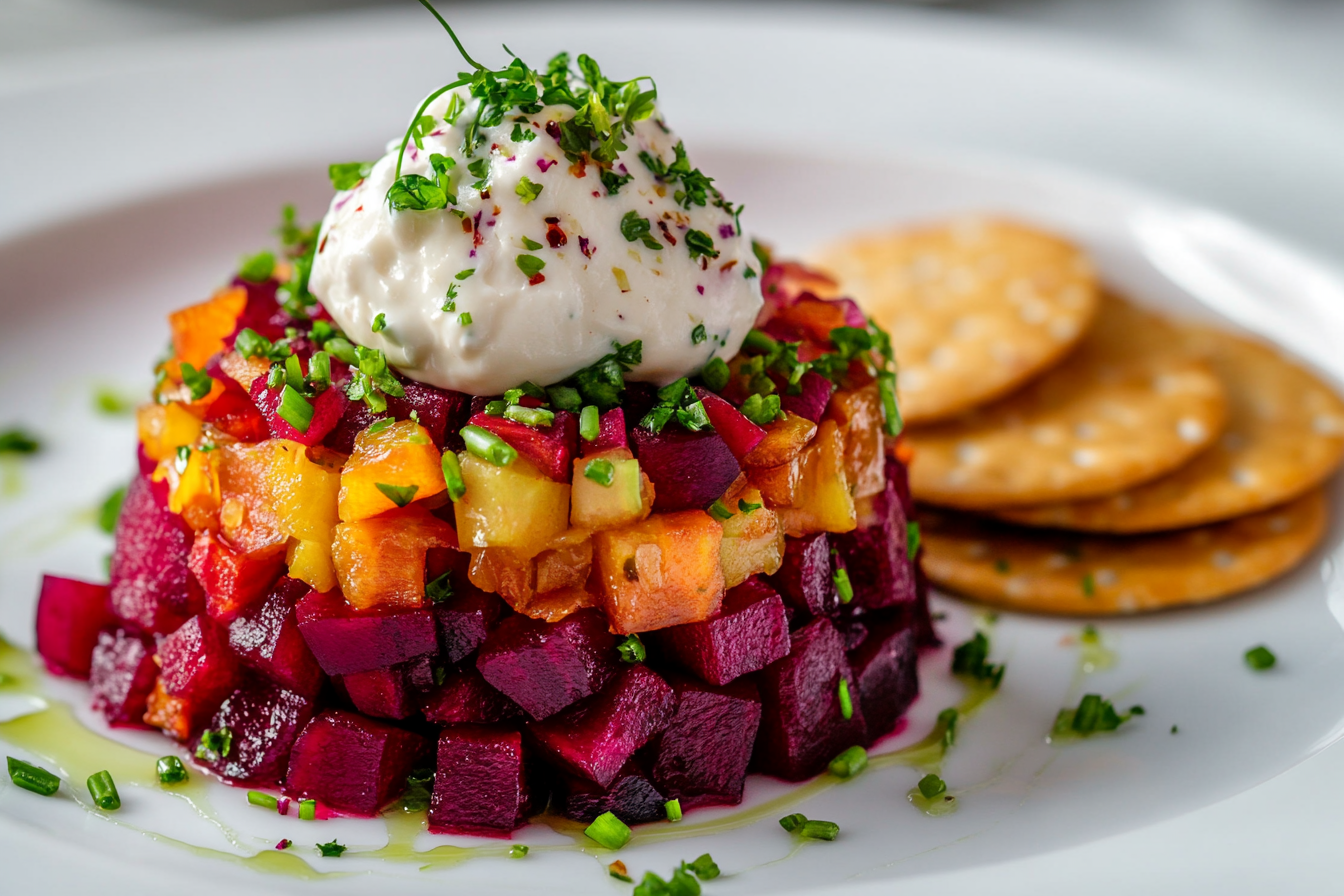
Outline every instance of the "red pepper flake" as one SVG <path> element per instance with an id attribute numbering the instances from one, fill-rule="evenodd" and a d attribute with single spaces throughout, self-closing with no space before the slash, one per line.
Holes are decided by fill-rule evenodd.
<path id="1" fill-rule="evenodd" d="M 329 237 L 329 233 L 324 235 L 319 246 L 318 253 L 321 254 L 325 249 L 326 244 Z"/>
<path id="2" fill-rule="evenodd" d="M 547 240 L 551 248 L 556 249 L 567 245 L 567 236 L 560 226 L 558 217 L 548 217 L 544 219 L 548 226 L 547 235 Z"/>
<path id="3" fill-rule="evenodd" d="M 703 295 L 705 291 L 703 285 L 697 285 L 696 289 L 700 295 Z"/>
<path id="4" fill-rule="evenodd" d="M 720 266 L 720 271 L 725 272 L 729 270 L 737 264 L 737 259 L 734 259 L 727 262 Z"/>
<path id="5" fill-rule="evenodd" d="M 292 841 L 288 839 L 282 839 L 276 844 L 275 849 L 278 850 L 283 850 L 288 849 L 292 845 Z"/>
<path id="6" fill-rule="evenodd" d="M 736 232 L 732 224 L 724 224 L 719 226 L 719 234 L 722 239 L 728 239 L 736 236 Z"/>
<path id="7" fill-rule="evenodd" d="M 364 210 L 364 206 L 362 204 L 356 208 L 354 212 L 359 212 Z"/>
<path id="8" fill-rule="evenodd" d="M 483 212 L 478 211 L 474 218 L 474 228 L 475 232 L 473 238 L 473 247 L 483 246 L 484 238 L 480 231 L 480 220 Z M 703 256 L 701 261 L 705 260 Z"/>
<path id="9" fill-rule="evenodd" d="M 579 238 L 579 243 L 581 251 L 585 257 L 591 259 L 595 249 L 590 244 L 588 238 L 581 236 Z"/>
<path id="10" fill-rule="evenodd" d="M 556 164 L 556 160 L 538 159 L 536 162 L 537 167 L 544 173 L 549 170 L 549 168 Z"/>
<path id="11" fill-rule="evenodd" d="M 465 233 L 471 233 L 473 229 L 473 224 L 472 219 L 465 217 L 461 218 L 462 228 Z"/>
<path id="12" fill-rule="evenodd" d="M 670 230 L 665 221 L 659 220 L 657 223 L 659 228 L 668 242 L 673 246 L 677 245 L 677 239 L 671 234 Z"/>
<path id="13" fill-rule="evenodd" d="M 491 198 L 491 193 L 490 188 L 486 188 L 486 189 L 482 191 L 480 195 L 482 199 L 487 199 Z"/>
<path id="14" fill-rule="evenodd" d="M 575 178 L 582 178 L 586 177 L 586 157 L 582 157 L 570 166 L 569 171 Z"/>
<path id="15" fill-rule="evenodd" d="M 539 272 L 530 278 L 528 282 L 530 286 L 535 286 L 545 281 L 545 275 Z"/>

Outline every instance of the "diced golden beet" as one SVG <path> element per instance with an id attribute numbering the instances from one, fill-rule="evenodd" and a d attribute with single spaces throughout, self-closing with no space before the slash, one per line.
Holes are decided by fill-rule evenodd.
<path id="1" fill-rule="evenodd" d="M 570 522 L 574 527 L 593 531 L 621 526 L 646 518 L 652 509 L 652 487 L 628 449 L 614 449 L 574 459 L 571 501 Z M 585 475 L 589 463 L 611 463 L 612 475 L 610 484 L 606 485 Z"/>
<path id="2" fill-rule="evenodd" d="M 184 308 L 168 315 L 176 360 L 190 364 L 199 370 L 203 368 L 212 356 L 224 350 L 224 339 L 233 333 L 237 320 L 248 300 L 245 287 L 230 287 L 220 291 L 207 301 Z"/>
<path id="3" fill-rule="evenodd" d="M 548 622 L 556 622 L 579 610 L 598 606 L 598 599 L 582 587 L 573 587 L 536 594 L 521 612 L 530 617 Z"/>
<path id="4" fill-rule="evenodd" d="M 174 457 L 178 447 L 195 444 L 200 437 L 202 429 L 202 420 L 177 401 L 166 404 L 152 404 L 141 406 L 137 411 L 137 423 L 138 435 L 146 455 L 157 462 Z"/>
<path id="5" fill-rule="evenodd" d="M 338 521 L 338 500 L 341 484 L 341 467 L 338 455 L 313 452 L 300 443 L 286 440 L 273 440 L 268 474 L 279 527 L 287 536 L 306 541 L 330 543 L 332 529 Z"/>
<path id="6" fill-rule="evenodd" d="M 288 575 L 307 584 L 317 591 L 326 593 L 336 587 L 338 581 L 331 550 L 331 541 L 304 541 L 291 537 L 287 549 Z"/>
<path id="7" fill-rule="evenodd" d="M 614 631 L 624 634 L 653 630 L 704 619 L 718 610 L 724 589 L 724 577 L 720 561 L 722 526 L 705 512 L 692 510 L 653 516 L 620 529 L 601 531 L 593 536 L 595 558 L 602 587 L 601 600 Z"/>
<path id="8" fill-rule="evenodd" d="M 154 482 L 167 481 L 169 490 L 168 510 L 181 515 L 194 531 L 218 528 L 218 514 L 221 498 L 220 483 L 216 465 L 217 451 L 192 450 L 183 464 L 177 457 L 162 460 L 151 475 Z"/>
<path id="9" fill-rule="evenodd" d="M 221 534 L 239 551 L 250 553 L 287 541 L 287 535 L 281 528 L 272 491 L 270 472 L 277 445 L 276 439 L 250 445 L 240 443 L 220 447 L 216 452 L 221 498 L 219 517 Z"/>
<path id="10" fill-rule="evenodd" d="M 376 606 L 420 607 L 425 599 L 425 552 L 432 547 L 454 548 L 458 546 L 452 528 L 420 507 L 412 506 L 370 519 L 339 523 L 334 530 L 333 559 L 338 579 L 347 602 L 358 610 Z"/>
<path id="11" fill-rule="evenodd" d="M 515 611 L 529 602 L 535 593 L 535 564 L 532 559 L 508 548 L 483 548 L 472 551 L 468 574 L 470 582 L 483 591 L 499 594 Z"/>
<path id="12" fill-rule="evenodd" d="M 241 386 L 244 391 L 250 391 L 253 381 L 258 378 L 267 376 L 270 368 L 270 362 L 263 357 L 254 357 L 246 358 L 234 350 L 222 355 L 219 362 L 222 371 Z"/>
<path id="13" fill-rule="evenodd" d="M 801 416 L 786 412 L 785 418 L 766 425 L 766 436 L 743 460 L 744 467 L 777 467 L 799 456 L 817 432 L 817 424 Z"/>
<path id="14" fill-rule="evenodd" d="M 883 418 L 878 384 L 874 382 L 860 388 L 838 391 L 831 398 L 826 417 L 836 420 L 843 434 L 846 472 L 855 498 L 869 497 L 881 493 L 885 486 L 885 468 Z"/>
<path id="15" fill-rule="evenodd" d="M 180 741 L 186 741 L 192 732 L 192 719 L 188 699 L 168 695 L 161 679 L 156 679 L 153 691 L 148 696 L 143 721 L 150 726 L 161 729 L 168 735 Z"/>
<path id="16" fill-rule="evenodd" d="M 734 514 L 722 522 L 723 534 L 720 556 L 726 588 L 732 589 L 754 575 L 763 573 L 769 575 L 777 572 L 782 563 L 785 542 L 783 528 L 776 513 L 764 506 L 748 511 L 742 511 L 738 502 L 743 501 L 750 505 L 763 503 L 760 492 L 750 486 L 733 495 L 725 504 Z"/>
<path id="17" fill-rule="evenodd" d="M 774 467 L 746 467 L 749 482 L 759 491 L 766 506 L 772 508 L 788 507 L 794 505 L 801 480 L 802 469 L 800 457 L 796 457 L 785 463 Z"/>
<path id="18" fill-rule="evenodd" d="M 441 466 L 441 456 L 426 430 L 413 420 L 396 421 L 381 429 L 371 426 L 356 436 L 353 453 L 341 473 L 338 516 L 345 522 L 365 519 L 437 495 L 447 489 Z"/>
<path id="19" fill-rule="evenodd" d="M 536 571 L 535 588 L 538 593 L 570 588 L 582 588 L 587 581 L 592 563 L 592 541 L 588 533 L 580 530 L 571 530 L 545 551 L 541 552 L 535 559 Z"/>
<path id="20" fill-rule="evenodd" d="M 824 420 L 814 441 L 802 456 L 802 475 L 794 505 L 777 511 L 787 535 L 799 536 L 817 532 L 847 532 L 856 528 L 856 511 L 846 475 L 843 438 L 834 420 Z"/>
<path id="21" fill-rule="evenodd" d="M 515 611 L 539 618 L 561 618 L 579 607 L 596 605 L 593 599 L 574 595 L 567 596 L 561 592 L 583 589 L 590 573 L 592 561 L 592 542 L 588 533 L 581 530 L 569 530 L 534 557 L 527 557 L 515 550 L 504 548 L 487 548 L 474 551 L 468 573 L 470 581 L 482 590 L 499 594 Z M 573 609 L 562 611 L 563 605 L 570 605 Z M 550 598 L 540 592 L 553 592 Z"/>
<path id="22" fill-rule="evenodd" d="M 464 550 L 497 547 L 513 549 L 524 557 L 533 557 L 569 528 L 570 484 L 553 481 L 520 456 L 503 468 L 463 451 L 458 455 L 467 494 L 454 505 L 458 535 Z"/>

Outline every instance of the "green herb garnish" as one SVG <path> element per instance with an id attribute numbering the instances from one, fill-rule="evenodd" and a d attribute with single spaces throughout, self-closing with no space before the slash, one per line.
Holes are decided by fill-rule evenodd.
<path id="1" fill-rule="evenodd" d="M 1144 709 L 1140 706 L 1132 706 L 1126 714 L 1119 714 L 1110 701 L 1096 694 L 1089 694 L 1084 696 L 1076 709 L 1060 709 L 1051 731 L 1051 738 L 1088 737 L 1097 733 L 1113 731 L 1135 716 L 1144 715 Z"/>
<path id="2" fill-rule="evenodd" d="M 36 453 L 41 450 L 42 445 L 38 438 L 24 430 L 16 428 L 0 433 L 0 455 L 9 454 L 19 454 L 26 455 Z"/>
<path id="3" fill-rule="evenodd" d="M 1244 658 L 1247 665 L 1255 671 L 1265 671 L 1276 665 L 1277 659 L 1274 653 L 1264 645 L 1259 645 L 1246 651 Z"/>
<path id="4" fill-rule="evenodd" d="M 852 746 L 835 757 L 828 765 L 828 770 L 834 775 L 842 779 L 848 779 L 858 774 L 868 766 L 868 755 L 862 746 Z"/>
<path id="5" fill-rule="evenodd" d="M 951 670 L 954 674 L 966 676 L 989 685 L 991 689 L 997 689 L 1001 682 L 1006 668 L 1004 664 L 994 665 L 987 662 L 990 645 L 987 636 L 982 632 L 976 632 L 972 638 L 954 649 Z"/>
<path id="6" fill-rule="evenodd" d="M 607 849 L 620 849 L 628 843 L 632 835 L 631 829 L 615 815 L 609 811 L 601 814 L 585 829 L 585 836 Z"/>
<path id="7" fill-rule="evenodd" d="M 346 163 L 333 163 L 328 166 L 328 173 L 333 189 L 343 191 L 351 189 L 356 186 L 371 173 L 374 162 L 350 162 Z"/>
<path id="8" fill-rule="evenodd" d="M 628 636 L 616 647 L 622 661 L 630 664 L 642 662 L 646 659 L 647 653 L 645 646 L 638 635 L 633 634 Z"/>
<path id="9" fill-rule="evenodd" d="M 60 785 L 60 778 L 54 774 L 40 767 L 12 757 L 7 757 L 7 766 L 10 779 L 18 787 L 43 796 L 50 796 L 56 793 Z"/>
<path id="10" fill-rule="evenodd" d="M 91 775 L 87 780 L 86 784 L 94 804 L 104 811 L 115 811 L 121 807 L 121 801 L 114 781 L 109 771 L 104 770 Z"/>
<path id="11" fill-rule="evenodd" d="M 339 857 L 348 849 L 334 840 L 327 843 L 317 844 L 316 847 L 322 857 Z"/>

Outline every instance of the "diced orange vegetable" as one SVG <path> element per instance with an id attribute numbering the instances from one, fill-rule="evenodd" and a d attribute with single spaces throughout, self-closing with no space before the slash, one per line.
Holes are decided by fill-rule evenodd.
<path id="1" fill-rule="evenodd" d="M 168 509 L 181 516 L 194 531 L 198 531 L 218 528 L 218 515 L 221 499 L 221 489 L 216 465 L 217 451 L 190 450 L 184 463 L 177 455 L 160 461 L 152 476 L 154 481 L 167 481 L 169 488 Z"/>
<path id="2" fill-rule="evenodd" d="M 233 333 L 239 316 L 246 306 L 247 294 L 244 287 L 229 287 L 218 292 L 208 301 L 184 308 L 169 315 L 173 346 L 177 361 L 191 364 L 199 370 L 203 368 L 212 356 L 224 350 L 224 339 Z"/>
<path id="3" fill-rule="evenodd" d="M 894 457 L 907 465 L 911 462 L 915 454 L 913 446 L 909 441 L 903 438 L 898 438 L 892 451 Z"/>
<path id="4" fill-rule="evenodd" d="M 798 536 L 821 531 L 832 532 L 847 532 L 856 528 L 856 511 L 846 475 L 843 438 L 834 420 L 824 420 L 813 443 L 807 448 L 802 458 L 802 475 L 794 505 L 777 511 L 788 535 Z"/>
<path id="5" fill-rule="evenodd" d="M 574 587 L 536 594 L 521 612 L 530 617 L 548 622 L 556 622 L 581 609 L 598 606 L 597 598 L 583 588 Z"/>
<path id="6" fill-rule="evenodd" d="M 192 715 L 187 699 L 168 695 L 160 678 L 147 698 L 147 710 L 143 718 L 146 724 L 160 729 L 170 736 L 180 741 L 185 741 L 191 735 Z"/>
<path id="7" fill-rule="evenodd" d="M 339 584 L 332 556 L 332 544 L 330 540 L 321 542 L 307 541 L 291 538 L 288 543 L 286 554 L 289 577 L 305 582 L 315 590 L 324 593 L 333 589 Z"/>
<path id="8" fill-rule="evenodd" d="M 508 548 L 491 547 L 472 550 L 468 574 L 469 580 L 477 587 L 485 591 L 498 594 L 515 610 L 525 606 L 531 601 L 535 593 L 535 579 L 536 567 L 533 559 Z"/>
<path id="9" fill-rule="evenodd" d="M 766 437 L 742 460 L 745 467 L 775 467 L 786 463 L 799 456 L 817 433 L 817 424 L 801 416 L 786 411 L 784 420 L 777 420 L 765 425 Z"/>
<path id="10" fill-rule="evenodd" d="M 466 490 L 465 496 L 454 505 L 459 537 L 465 550 L 500 547 L 513 549 L 524 557 L 533 557 L 569 529 L 570 484 L 553 481 L 520 456 L 507 466 L 501 467 L 463 451 L 459 459 Z"/>
<path id="11" fill-rule="evenodd" d="M 372 518 L 339 523 L 334 530 L 333 559 L 338 579 L 347 603 L 362 610 L 378 605 L 420 607 L 425 599 L 425 563 L 427 550 L 434 547 L 457 548 L 457 539 L 451 526 L 416 505 Z"/>
<path id="12" fill-rule="evenodd" d="M 234 380 L 246 391 L 250 391 L 252 383 L 256 378 L 268 376 L 271 362 L 262 357 L 245 358 L 236 351 L 231 351 L 222 355 L 220 359 L 220 367 L 224 374 Z"/>
<path id="13" fill-rule="evenodd" d="M 366 519 L 435 496 L 446 490 L 439 453 L 426 430 L 413 420 L 397 421 L 380 429 L 377 424 L 366 429 L 356 437 L 353 454 L 342 470 L 339 499 L 339 517 L 344 522 Z"/>
<path id="14" fill-rule="evenodd" d="M 178 447 L 193 445 L 200 437 L 202 430 L 202 420 L 177 401 L 166 404 L 148 404 L 137 409 L 137 426 L 139 438 L 147 456 L 156 461 L 162 461 L 175 456 Z"/>
<path id="15" fill-rule="evenodd" d="M 845 469 L 855 498 L 868 497 L 882 492 L 885 486 L 885 461 L 881 401 L 877 383 L 873 383 L 856 389 L 838 391 L 832 396 L 826 416 L 837 421 L 844 438 Z"/>
<path id="16" fill-rule="evenodd" d="M 536 591 L 541 593 L 570 588 L 582 588 L 588 579 L 592 563 L 592 538 L 585 532 L 572 530 L 536 557 Z"/>
<path id="17" fill-rule="evenodd" d="M 654 630 L 705 619 L 719 609 L 725 585 L 720 559 L 722 526 L 703 511 L 692 510 L 666 514 L 657 514 L 626 527 L 598 532 L 593 536 L 594 554 L 602 587 L 601 600 L 613 630 L 623 634 Z"/>
<path id="18" fill-rule="evenodd" d="M 747 472 L 749 481 L 761 493 L 763 502 L 771 509 L 792 506 L 797 498 L 797 493 L 801 480 L 801 464 L 800 457 L 796 457 L 787 462 L 775 467 L 748 467 Z"/>
<path id="19" fill-rule="evenodd" d="M 215 621 L 230 622 L 244 609 L 263 597 L 283 572 L 285 563 L 284 544 L 274 544 L 254 553 L 243 553 L 222 542 L 209 530 L 198 532 L 187 563 L 206 593 L 206 611 Z"/>
<path id="20" fill-rule="evenodd" d="M 313 451 L 296 442 L 285 440 L 271 440 L 270 444 L 268 477 L 279 529 L 288 536 L 307 541 L 330 543 L 332 529 L 338 522 L 338 501 L 341 485 L 340 456 Z"/>
<path id="21" fill-rule="evenodd" d="M 809 337 L 815 342 L 821 345 L 829 345 L 832 330 L 846 325 L 844 309 L 840 304 L 825 301 L 812 297 L 804 296 L 775 315 L 776 319 L 786 323 Z"/>
<path id="22" fill-rule="evenodd" d="M 777 514 L 764 506 L 748 511 L 740 510 L 739 500 L 749 505 L 763 504 L 763 500 L 759 490 L 749 486 L 739 491 L 731 491 L 724 504 L 733 512 L 732 516 L 722 522 L 723 534 L 720 555 L 726 589 L 731 589 L 756 574 L 774 574 L 782 564 L 784 546 L 784 533 Z"/>
<path id="23" fill-rule="evenodd" d="M 253 445 L 235 444 L 219 447 L 217 460 L 221 497 L 219 517 L 221 534 L 237 549 L 244 552 L 253 552 L 286 542 L 288 536 L 281 528 L 271 484 L 270 471 L 279 440 L 269 440 Z"/>

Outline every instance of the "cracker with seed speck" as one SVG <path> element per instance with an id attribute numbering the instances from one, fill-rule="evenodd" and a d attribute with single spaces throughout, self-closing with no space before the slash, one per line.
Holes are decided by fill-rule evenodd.
<path id="1" fill-rule="evenodd" d="M 1027 612 L 1078 615 L 1119 615 L 1212 601 L 1254 588 L 1290 571 L 1308 555 L 1324 535 L 1328 506 L 1319 488 L 1288 504 L 1229 521 L 1170 533 L 1132 536 L 1080 535 L 1017 528 L 951 512 L 923 512 L 920 517 L 924 548 L 923 567 L 930 580 L 940 588 L 994 605 Z"/>
<path id="2" fill-rule="evenodd" d="M 912 492 L 920 501 L 969 510 L 984 510 L 1101 497 L 1146 482 L 1182 466 L 1219 437 L 1226 419 L 1226 391 L 1210 367 L 1166 320 L 1115 297 L 1105 296 L 1095 325 L 1069 359 L 1015 394 L 952 421 L 907 429 L 906 436 L 914 455 L 910 467 Z"/>
<path id="3" fill-rule="evenodd" d="M 1332 389 L 1313 374 L 1260 343 L 1204 327 L 1183 328 L 1184 338 L 1207 358 L 1229 393 L 1229 414 L 1226 429 L 1217 442 L 1186 465 L 1161 478 L 1111 496 L 1088 501 L 1009 509 L 996 515 L 1019 524 L 1095 532 L 1136 533 L 1177 529 L 1229 519 L 1284 503 L 1319 485 L 1337 469 L 1344 454 L 1344 403 Z"/>
<path id="4" fill-rule="evenodd" d="M 1098 305 L 1098 288 L 1092 264 L 1081 250 L 1058 237 L 1008 221 L 967 218 L 922 228 L 860 235 L 826 248 L 813 260 L 840 280 L 840 294 L 850 295 L 890 333 L 899 368 L 898 395 L 903 417 L 909 424 L 945 419 L 1010 392 L 1059 361 L 1079 341 L 1093 319 Z"/>

